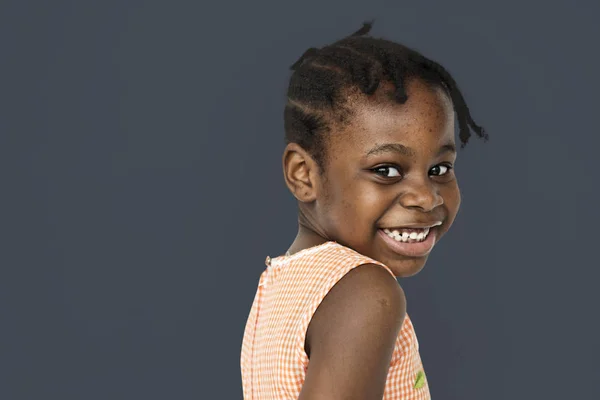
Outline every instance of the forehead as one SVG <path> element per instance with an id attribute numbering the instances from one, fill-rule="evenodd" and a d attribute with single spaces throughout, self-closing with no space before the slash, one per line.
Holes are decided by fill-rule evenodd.
<path id="1" fill-rule="evenodd" d="M 360 102 L 355 105 L 351 124 L 337 134 L 332 135 L 330 144 L 335 147 L 334 152 L 364 153 L 374 146 L 389 143 L 400 143 L 412 148 L 418 153 L 437 153 L 440 145 L 450 142 L 454 144 L 454 112 L 451 101 L 441 88 L 432 87 L 419 80 L 408 81 L 405 88 L 408 98 L 404 104 L 395 103 L 389 100 L 382 100 L 385 95 L 385 90 L 390 90 L 389 86 L 385 87 L 375 95 Z"/>

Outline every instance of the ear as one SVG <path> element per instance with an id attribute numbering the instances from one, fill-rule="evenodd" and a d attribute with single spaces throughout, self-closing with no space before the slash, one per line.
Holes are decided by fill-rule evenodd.
<path id="1" fill-rule="evenodd" d="M 284 178 L 287 186 L 297 200 L 304 203 L 309 203 L 315 201 L 317 197 L 319 174 L 319 170 L 318 166 L 314 160 L 302 147 L 295 143 L 290 143 L 285 148 L 282 159 L 283 165 Z"/>

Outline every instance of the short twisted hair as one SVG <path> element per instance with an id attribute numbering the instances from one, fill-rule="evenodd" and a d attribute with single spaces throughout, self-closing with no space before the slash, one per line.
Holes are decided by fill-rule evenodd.
<path id="1" fill-rule="evenodd" d="M 330 132 L 333 122 L 341 126 L 349 123 L 353 114 L 350 93 L 369 95 L 374 94 L 383 82 L 391 82 L 396 88 L 390 100 L 402 104 L 408 100 L 404 85 L 409 79 L 418 78 L 432 86 L 441 88 L 451 99 L 457 116 L 462 149 L 471 137 L 471 129 L 481 138 L 487 141 L 488 135 L 473 120 L 463 97 L 451 75 L 439 64 L 425 57 L 417 51 L 400 44 L 383 39 L 367 36 L 374 22 L 366 22 L 360 30 L 345 38 L 322 48 L 309 48 L 291 68 L 293 72 L 289 84 L 284 115 L 284 123 L 286 144 L 292 142 L 299 144 L 314 158 L 321 170 L 325 168 L 325 134 Z"/>

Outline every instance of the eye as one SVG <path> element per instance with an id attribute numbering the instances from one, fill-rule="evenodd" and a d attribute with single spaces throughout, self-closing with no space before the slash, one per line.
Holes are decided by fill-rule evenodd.
<path id="1" fill-rule="evenodd" d="M 387 178 L 400 177 L 401 175 L 398 169 L 398 168 L 391 166 L 383 166 L 375 168 L 374 167 L 373 171 L 378 174 Z"/>
<path id="2" fill-rule="evenodd" d="M 445 175 L 450 172 L 453 168 L 453 166 L 449 164 L 443 164 L 435 166 L 431 169 L 431 171 L 432 175 L 439 176 Z"/>

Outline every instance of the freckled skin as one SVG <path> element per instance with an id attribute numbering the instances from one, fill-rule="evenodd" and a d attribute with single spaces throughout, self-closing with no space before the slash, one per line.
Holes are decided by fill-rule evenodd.
<path id="1" fill-rule="evenodd" d="M 322 175 L 313 159 L 295 143 L 286 147 L 283 160 L 286 183 L 299 202 L 299 228 L 298 235 L 289 250 L 290 254 L 332 239 L 387 265 L 397 277 L 408 277 L 416 274 L 424 267 L 428 256 L 410 257 L 397 254 L 389 249 L 378 233 L 378 228 L 395 227 L 416 223 L 443 222 L 436 229 L 437 242 L 450 228 L 460 207 L 460 192 L 453 168 L 446 171 L 442 165 L 454 165 L 456 152 L 438 153 L 443 144 L 454 143 L 454 113 L 451 102 L 441 89 L 431 87 L 418 79 L 406 82 L 407 102 L 400 104 L 381 100 L 389 86 L 384 86 L 370 98 L 364 97 L 353 104 L 356 112 L 350 125 L 339 131 L 334 128 L 326 141 L 327 161 Z M 387 143 L 403 144 L 413 150 L 410 155 L 388 152 L 367 156 L 368 151 L 375 146 Z M 371 170 L 388 165 L 391 169 L 379 169 L 379 174 Z M 392 176 L 398 171 L 401 177 Z"/>

